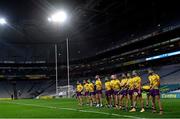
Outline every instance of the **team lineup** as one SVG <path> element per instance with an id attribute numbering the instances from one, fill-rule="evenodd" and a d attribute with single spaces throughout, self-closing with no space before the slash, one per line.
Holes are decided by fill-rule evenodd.
<path id="1" fill-rule="evenodd" d="M 160 96 L 160 89 L 159 91 L 160 85 L 160 76 L 152 71 L 153 70 L 148 70 L 148 76 L 149 84 L 143 86 L 141 81 L 141 77 L 139 76 L 137 72 L 133 71 L 132 73 L 126 73 L 128 74 L 123 73 L 118 79 L 117 75 L 111 75 L 110 80 L 109 78 L 105 78 L 105 82 L 104 86 L 99 75 L 95 75 L 95 81 L 88 80 L 84 80 L 82 85 L 78 80 L 77 83 L 76 92 L 78 101 L 80 106 L 84 104 L 86 104 L 90 106 L 102 107 L 105 105 L 109 108 L 111 108 L 123 110 L 131 112 L 136 112 L 138 108 L 140 108 L 140 112 L 144 112 L 145 110 L 144 104 L 144 100 L 142 97 L 142 92 L 146 92 L 147 97 L 146 100 L 146 109 L 148 108 L 150 103 L 151 103 L 152 108 L 152 112 L 155 113 L 157 112 L 156 107 L 156 102 L 158 103 L 159 111 L 160 114 L 163 114 L 162 103 L 161 105 Z M 102 97 L 103 91 L 101 90 L 105 90 L 106 102 L 108 103 L 104 104 L 102 102 Z M 141 103 L 136 103 L 139 102 Z"/>

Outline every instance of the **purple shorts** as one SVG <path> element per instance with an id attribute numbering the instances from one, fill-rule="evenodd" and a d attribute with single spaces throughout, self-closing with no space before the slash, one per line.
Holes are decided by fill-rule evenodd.
<path id="1" fill-rule="evenodd" d="M 85 92 L 84 95 L 84 96 L 88 96 L 89 94 L 89 92 Z"/>
<path id="2" fill-rule="evenodd" d="M 77 97 L 82 96 L 81 92 L 77 92 L 76 95 L 77 93 Z"/>
<path id="3" fill-rule="evenodd" d="M 109 90 L 111 91 L 111 95 L 115 94 L 114 93 L 114 90 L 113 89 Z"/>
<path id="4" fill-rule="evenodd" d="M 120 91 L 116 91 L 114 90 L 113 94 L 116 95 L 118 95 L 118 92 Z"/>
<path id="5" fill-rule="evenodd" d="M 141 96 L 142 95 L 141 90 L 139 91 L 138 89 L 134 89 L 134 92 L 132 93 L 138 93 L 138 96 Z"/>
<path id="6" fill-rule="evenodd" d="M 150 95 L 154 97 L 155 96 L 160 95 L 160 93 L 159 89 L 152 89 L 148 92 L 150 92 Z"/>
<path id="7" fill-rule="evenodd" d="M 127 90 L 122 90 L 120 93 L 120 95 L 126 96 L 127 94 Z"/>
<path id="8" fill-rule="evenodd" d="M 109 90 L 105 92 L 106 96 L 111 96 L 112 92 L 113 91 Z"/>
<path id="9" fill-rule="evenodd" d="M 102 94 L 102 90 L 96 90 L 96 94 Z"/>
<path id="10" fill-rule="evenodd" d="M 133 95 L 134 91 L 135 90 L 129 90 L 128 93 L 129 95 Z"/>
<path id="11" fill-rule="evenodd" d="M 95 94 L 95 92 L 90 92 L 89 94 L 90 96 L 94 96 Z"/>

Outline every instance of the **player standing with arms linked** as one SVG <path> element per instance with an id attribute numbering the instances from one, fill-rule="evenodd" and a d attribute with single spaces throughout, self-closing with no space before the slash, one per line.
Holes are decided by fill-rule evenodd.
<path id="1" fill-rule="evenodd" d="M 112 100 L 111 95 L 112 93 L 110 80 L 107 78 L 105 78 L 105 90 L 106 98 L 108 105 L 107 106 L 108 108 L 112 107 Z"/>
<path id="2" fill-rule="evenodd" d="M 95 89 L 94 91 L 94 85 L 91 81 L 90 79 L 88 80 L 89 86 L 89 98 L 90 106 L 94 106 L 93 105 L 95 102 L 95 91 L 94 93 Z"/>
<path id="3" fill-rule="evenodd" d="M 112 85 L 112 87 L 114 95 L 114 104 L 116 110 L 118 107 L 118 98 L 120 87 L 120 82 L 116 75 L 111 75 L 111 79 L 113 80 Z"/>
<path id="4" fill-rule="evenodd" d="M 77 98 L 80 106 L 82 106 L 83 102 L 82 101 L 82 96 L 83 88 L 82 84 L 78 81 L 77 80 L 76 92 Z"/>
<path id="5" fill-rule="evenodd" d="M 160 114 L 163 114 L 162 103 L 161 105 L 160 96 L 160 89 L 159 91 L 160 85 L 160 76 L 157 74 L 153 72 L 155 71 L 149 70 L 148 69 L 148 74 L 149 74 L 148 78 L 150 83 L 150 94 L 152 98 L 152 102 L 153 112 L 156 112 L 156 101 L 158 101 L 160 112 Z"/>
<path id="6" fill-rule="evenodd" d="M 141 83 L 141 77 L 139 76 L 138 75 L 135 71 L 132 72 L 133 78 L 133 83 L 134 87 L 133 96 L 133 109 L 129 111 L 131 112 L 135 112 L 136 110 L 137 99 L 138 100 L 139 100 L 141 104 L 141 111 L 139 112 L 144 112 L 145 111 L 144 107 L 144 103 L 142 98 Z"/>
<path id="7" fill-rule="evenodd" d="M 89 85 L 87 81 L 85 80 L 83 81 L 84 87 L 84 100 L 86 105 L 90 104 L 89 103 Z"/>
<path id="8" fill-rule="evenodd" d="M 128 88 L 127 90 L 128 87 L 127 82 L 128 84 L 128 79 L 124 73 L 123 73 L 121 77 L 122 77 L 120 85 L 121 89 L 119 99 L 119 105 L 120 107 L 118 108 L 123 109 L 123 98 L 125 98 L 125 108 L 126 106 L 125 110 L 127 111 L 128 107 L 128 101 L 127 92 Z"/>
<path id="9" fill-rule="evenodd" d="M 95 80 L 96 90 L 96 103 L 97 103 L 96 107 L 102 107 L 103 106 L 102 103 L 102 83 L 99 75 L 97 75 L 95 76 L 96 82 Z"/>
<path id="10" fill-rule="evenodd" d="M 133 107 L 133 98 L 134 84 L 133 79 L 131 73 L 127 73 L 128 85 L 127 83 L 128 89 L 128 98 L 130 102 L 131 108 L 130 109 L 134 108 Z"/>

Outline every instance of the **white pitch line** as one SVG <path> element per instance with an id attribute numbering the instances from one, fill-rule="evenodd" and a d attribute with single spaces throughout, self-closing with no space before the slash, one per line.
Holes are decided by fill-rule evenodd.
<path id="1" fill-rule="evenodd" d="M 63 108 L 51 106 L 46 106 L 31 104 L 24 103 L 10 102 L 2 102 L 4 103 L 17 104 L 18 105 L 31 106 L 43 108 L 56 109 L 64 110 L 81 112 L 90 113 L 102 114 L 107 115 L 112 115 L 118 117 L 134 118 L 141 118 L 139 117 L 127 115 L 122 115 L 114 113 L 109 113 L 96 111 L 86 110 L 80 110 L 72 108 Z"/>

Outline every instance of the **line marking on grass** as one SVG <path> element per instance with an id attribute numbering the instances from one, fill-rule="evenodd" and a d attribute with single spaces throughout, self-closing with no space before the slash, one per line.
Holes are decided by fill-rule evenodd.
<path id="1" fill-rule="evenodd" d="M 98 111 L 84 110 L 80 110 L 72 108 L 63 108 L 51 106 L 45 106 L 33 104 L 22 103 L 12 102 L 2 102 L 5 103 L 14 104 L 27 106 L 31 106 L 43 108 L 55 109 L 64 110 L 75 111 L 80 112 L 91 113 L 102 114 L 106 115 L 110 115 L 118 117 L 133 118 L 138 118 L 138 119 L 142 117 L 131 116 L 129 115 L 122 115 L 115 113 L 100 112 Z"/>

